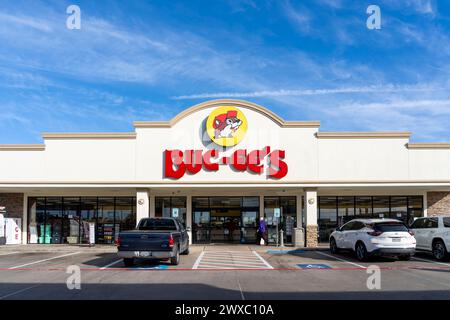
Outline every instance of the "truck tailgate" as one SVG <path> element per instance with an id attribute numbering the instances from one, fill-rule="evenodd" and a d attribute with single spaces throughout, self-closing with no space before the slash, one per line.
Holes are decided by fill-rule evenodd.
<path id="1" fill-rule="evenodd" d="M 129 231 L 131 232 L 121 233 L 120 236 L 120 243 L 119 250 L 130 251 L 159 251 L 172 250 L 169 246 L 169 239 L 170 233 L 162 233 L 147 231 L 137 231 L 139 232 Z"/>

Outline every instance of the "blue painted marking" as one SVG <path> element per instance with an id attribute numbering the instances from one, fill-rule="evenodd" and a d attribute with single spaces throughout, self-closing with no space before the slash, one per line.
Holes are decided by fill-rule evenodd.
<path id="1" fill-rule="evenodd" d="M 167 269 L 170 267 L 167 265 L 149 265 L 147 266 L 137 266 L 129 268 L 130 269 L 144 270 L 149 269 Z"/>
<path id="2" fill-rule="evenodd" d="M 302 269 L 332 269 L 329 265 L 323 264 L 297 264 L 298 267 Z"/>
<path id="3" fill-rule="evenodd" d="M 267 250 L 267 253 L 272 254 L 290 254 L 303 253 L 306 251 L 304 250 L 299 249 L 295 249 L 293 250 Z"/>

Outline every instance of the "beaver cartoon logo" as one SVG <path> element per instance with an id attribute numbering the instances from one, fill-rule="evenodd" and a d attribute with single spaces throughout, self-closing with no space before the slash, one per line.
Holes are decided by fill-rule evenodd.
<path id="1" fill-rule="evenodd" d="M 247 130 L 247 121 L 243 113 L 235 107 L 229 106 L 222 106 L 212 111 L 207 120 L 206 126 L 207 128 L 207 132 L 212 141 L 221 146 L 234 146 L 242 140 Z"/>

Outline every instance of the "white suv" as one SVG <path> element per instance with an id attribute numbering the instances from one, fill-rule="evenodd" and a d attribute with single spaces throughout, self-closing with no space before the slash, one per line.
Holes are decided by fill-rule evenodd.
<path id="1" fill-rule="evenodd" d="M 415 233 L 415 237 L 417 242 L 417 249 L 420 250 L 431 251 L 436 259 L 440 260 L 444 260 L 448 257 L 448 253 L 450 250 L 450 215 L 445 215 L 443 216 L 436 216 L 416 219 L 411 226 Z"/>
<path id="2" fill-rule="evenodd" d="M 333 232 L 330 236 L 330 249 L 333 254 L 337 253 L 341 249 L 355 250 L 357 259 L 361 261 L 366 261 L 370 256 L 375 255 L 397 256 L 400 260 L 409 260 L 415 252 L 416 242 L 412 232 L 402 221 L 391 219 L 354 219 L 345 224 Z"/>

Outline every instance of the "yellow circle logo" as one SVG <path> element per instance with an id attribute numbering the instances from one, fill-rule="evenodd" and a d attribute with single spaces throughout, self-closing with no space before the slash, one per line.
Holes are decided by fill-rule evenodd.
<path id="1" fill-rule="evenodd" d="M 212 111 L 207 120 L 206 125 L 207 132 L 212 141 L 219 145 L 228 147 L 238 144 L 244 137 L 248 127 L 247 120 L 243 113 L 235 107 L 231 106 L 221 106 Z"/>

